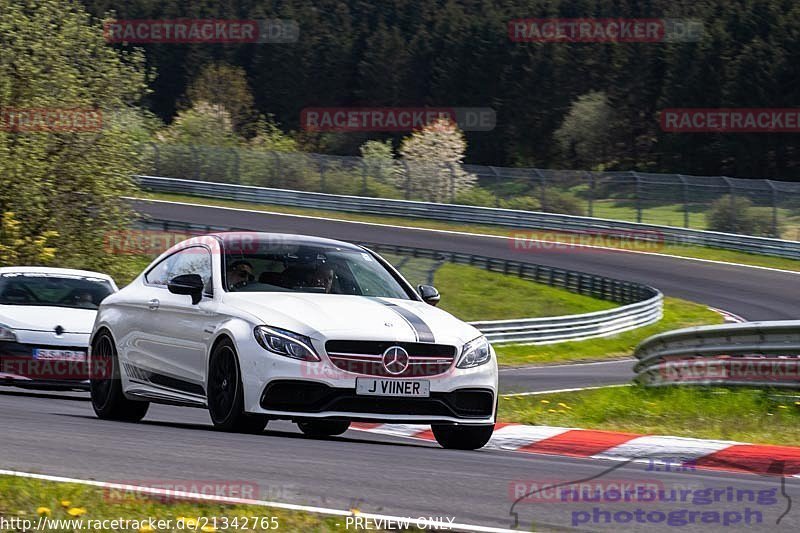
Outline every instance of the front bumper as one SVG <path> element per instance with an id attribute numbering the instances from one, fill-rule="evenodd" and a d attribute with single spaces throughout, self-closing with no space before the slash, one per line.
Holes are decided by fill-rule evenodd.
<path id="1" fill-rule="evenodd" d="M 71 360 L 57 360 L 35 359 L 32 351 L 37 348 L 42 349 L 71 350 L 86 353 L 88 348 L 84 345 L 66 345 L 43 343 L 0 342 L 0 385 L 16 386 L 25 388 L 55 390 L 89 390 L 89 367 L 87 361 Z"/>
<path id="2" fill-rule="evenodd" d="M 313 418 L 356 420 L 368 422 L 383 422 L 429 424 L 464 424 L 481 425 L 494 423 L 496 415 L 498 373 L 494 352 L 490 363 L 471 369 L 460 369 L 453 367 L 441 375 L 409 379 L 427 380 L 430 386 L 429 398 L 407 397 L 370 396 L 356 395 L 356 379 L 364 375 L 338 369 L 327 357 L 322 346 L 315 346 L 322 360 L 318 362 L 304 362 L 271 353 L 254 342 L 238 346 L 244 384 L 245 410 L 251 413 L 264 414 L 277 419 L 299 420 Z"/>
<path id="3" fill-rule="evenodd" d="M 421 423 L 451 422 L 458 423 L 493 423 L 495 400 L 494 390 L 477 388 L 461 389 L 450 392 L 432 392 L 429 398 L 360 396 L 356 394 L 354 389 L 338 388 L 315 382 L 295 380 L 272 380 L 261 394 L 260 406 L 265 412 L 287 418 L 301 418 L 312 417 L 356 419 L 366 421 L 376 421 L 391 420 L 396 422 Z"/>

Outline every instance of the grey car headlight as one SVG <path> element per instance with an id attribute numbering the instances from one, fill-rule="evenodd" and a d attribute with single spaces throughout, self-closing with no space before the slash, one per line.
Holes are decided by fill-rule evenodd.
<path id="1" fill-rule="evenodd" d="M 0 324 L 0 341 L 14 342 L 18 341 L 16 335 L 13 329 L 3 324 Z"/>
<path id="2" fill-rule="evenodd" d="M 254 330 L 255 337 L 258 343 L 264 348 L 274 353 L 295 359 L 305 361 L 321 361 L 314 348 L 309 337 L 305 336 L 286 330 L 269 326 L 257 326 Z"/>
<path id="3" fill-rule="evenodd" d="M 465 344 L 462 350 L 460 358 L 457 367 L 463 369 L 476 367 L 484 364 L 490 361 L 491 357 L 491 349 L 489 343 L 485 337 L 481 336 Z"/>

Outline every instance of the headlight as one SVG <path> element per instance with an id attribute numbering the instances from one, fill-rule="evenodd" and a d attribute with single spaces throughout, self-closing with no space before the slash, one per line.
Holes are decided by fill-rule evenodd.
<path id="1" fill-rule="evenodd" d="M 266 326 L 257 326 L 254 331 L 257 342 L 264 348 L 272 352 L 298 360 L 309 361 L 321 361 L 313 347 L 309 338 L 305 336 L 283 329 Z"/>
<path id="2" fill-rule="evenodd" d="M 491 351 L 489 343 L 485 337 L 481 336 L 471 341 L 464 345 L 457 367 L 462 369 L 476 367 L 486 363 L 491 359 Z"/>
<path id="3" fill-rule="evenodd" d="M 0 324 L 0 341 L 16 342 L 17 338 L 13 330 L 6 325 Z"/>

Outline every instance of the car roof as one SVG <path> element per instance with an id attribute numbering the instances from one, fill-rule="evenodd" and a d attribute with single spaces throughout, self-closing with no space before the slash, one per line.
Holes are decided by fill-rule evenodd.
<path id="1" fill-rule="evenodd" d="M 242 232 L 222 232 L 210 234 L 218 238 L 222 241 L 223 247 L 230 245 L 235 245 L 240 246 L 243 239 L 255 239 L 281 243 L 291 245 L 314 245 L 326 247 L 332 247 L 343 248 L 356 251 L 363 251 L 361 247 L 351 243 L 332 239 L 305 235 L 263 232 L 247 231 Z"/>
<path id="2" fill-rule="evenodd" d="M 15 273 L 32 273 L 58 275 L 81 276 L 87 277 L 100 278 L 113 282 L 113 279 L 109 275 L 93 271 L 74 269 L 48 267 L 28 266 L 14 266 L 10 267 L 0 267 L 0 274 Z"/>

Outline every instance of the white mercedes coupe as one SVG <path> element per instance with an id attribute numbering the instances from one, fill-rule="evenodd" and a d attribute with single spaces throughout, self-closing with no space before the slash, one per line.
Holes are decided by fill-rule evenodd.
<path id="1" fill-rule="evenodd" d="M 118 289 L 112 278 L 104 274 L 83 270 L 37 267 L 0 267 L 0 384 L 42 389 L 88 389 L 90 376 L 87 364 L 87 354 L 90 336 L 100 302 Z"/>
<path id="2" fill-rule="evenodd" d="M 431 286 L 412 287 L 388 262 L 369 249 L 338 241 L 305 236 L 246 232 L 199 236 L 178 244 L 159 256 L 133 283 L 102 301 L 96 320 L 90 344 L 90 361 L 110 371 L 91 380 L 92 403 L 98 418 L 138 422 L 145 416 L 150 402 L 207 408 L 216 429 L 260 434 L 270 419 L 292 420 L 309 436 L 334 436 L 346 431 L 352 421 L 430 424 L 437 441 L 445 448 L 476 449 L 484 446 L 492 435 L 496 415 L 498 376 L 495 352 L 478 330 L 435 307 L 440 294 Z"/>

